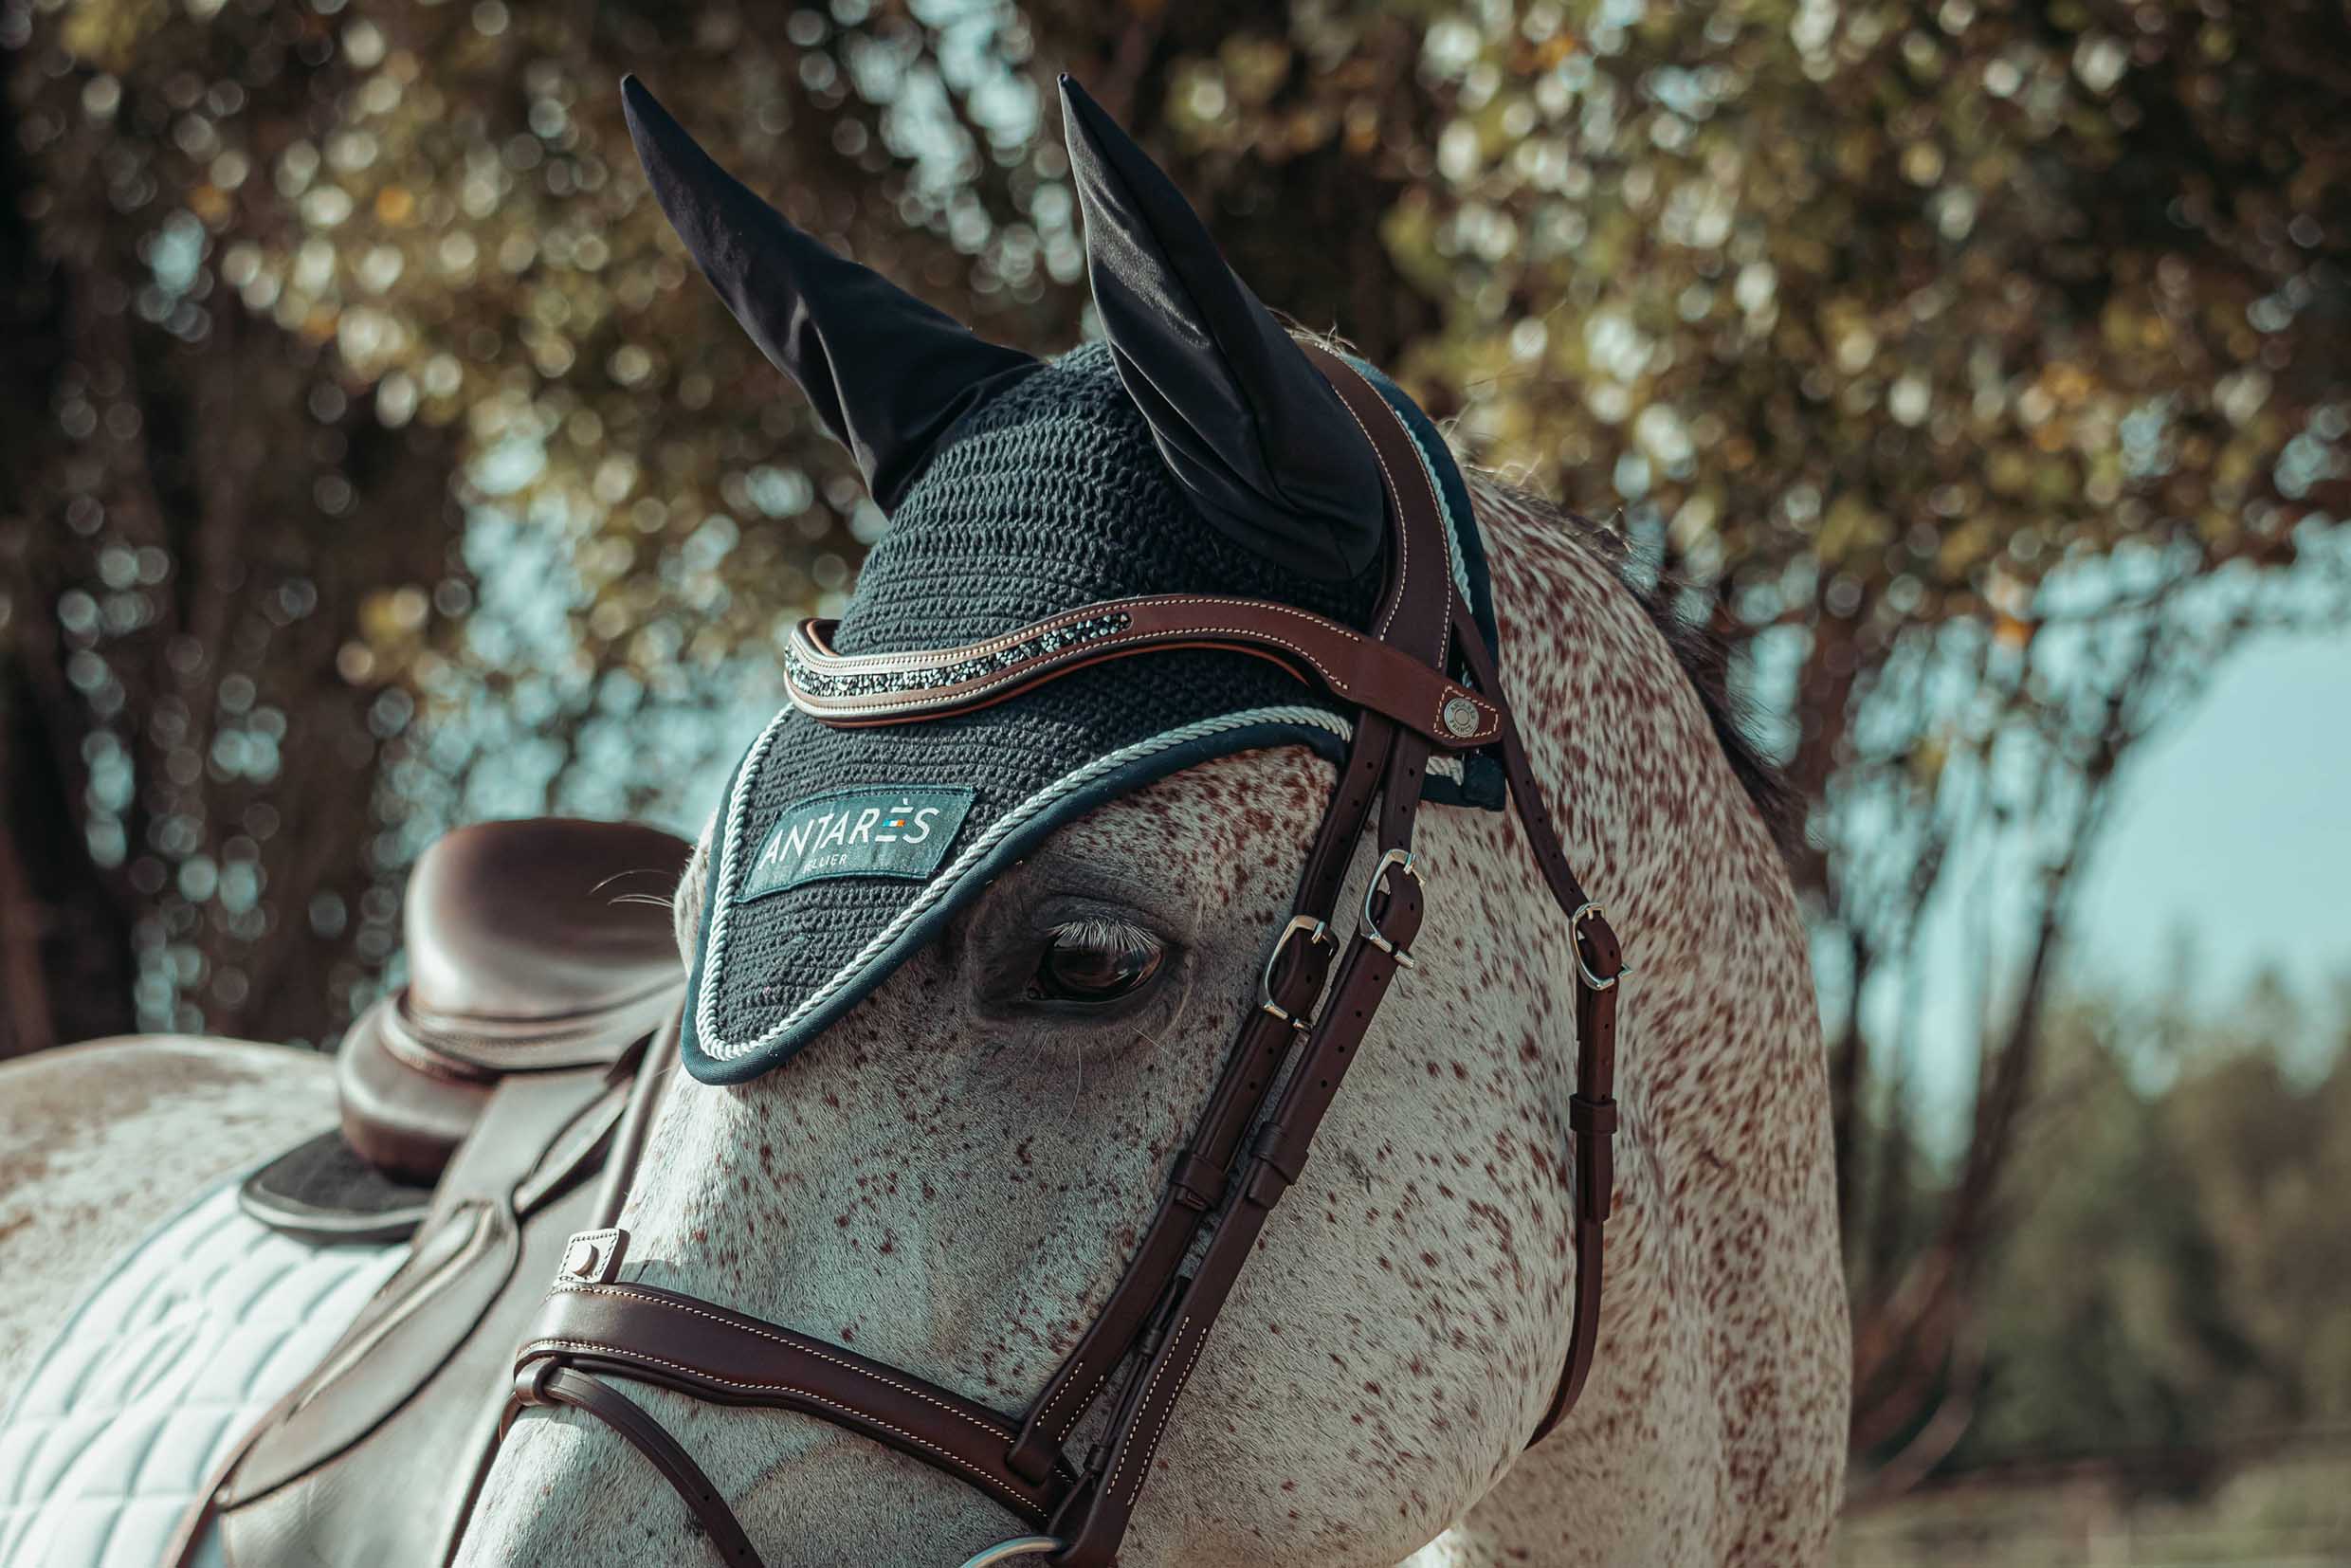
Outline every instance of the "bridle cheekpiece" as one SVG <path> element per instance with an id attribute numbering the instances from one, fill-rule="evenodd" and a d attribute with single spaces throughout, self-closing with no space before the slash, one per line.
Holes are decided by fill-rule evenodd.
<path id="1" fill-rule="evenodd" d="M 1115 1560 L 1174 1409 L 1271 1212 L 1301 1176 L 1311 1142 L 1422 927 L 1425 875 L 1411 840 L 1433 751 L 1497 757 L 1538 866 L 1568 923 L 1575 962 L 1577 1081 L 1566 1111 L 1574 1143 L 1576 1277 L 1571 1334 L 1559 1379 L 1527 1445 L 1545 1437 L 1573 1407 L 1592 1368 L 1598 1330 L 1604 1229 L 1613 1202 L 1614 1010 L 1625 962 L 1605 914 L 1577 883 L 1541 800 L 1486 644 L 1449 573 L 1444 516 L 1409 428 L 1373 385 L 1341 356 L 1302 344 L 1369 442 L 1382 476 L 1391 538 L 1385 589 L 1369 635 L 1288 605 L 1212 595 L 1154 595 L 1089 604 L 1003 635 L 952 649 L 846 656 L 831 648 L 829 622 L 804 622 L 786 653 L 789 694 L 799 711 L 839 729 L 921 722 L 1002 703 L 1080 667 L 1176 648 L 1229 648 L 1275 661 L 1356 714 L 1339 782 L 1234 1048 L 1120 1281 L 1076 1347 L 1019 1415 L 1005 1414 L 910 1373 L 681 1292 L 620 1278 L 629 1238 L 617 1228 L 579 1235 L 516 1360 L 513 1406 L 569 1406 L 600 1419 L 643 1452 L 677 1489 L 726 1563 L 753 1568 L 761 1560 L 731 1508 L 688 1453 L 611 1378 L 650 1383 L 718 1403 L 799 1411 L 882 1443 L 975 1486 L 1030 1529 L 970 1559 L 964 1568 L 1039 1557 L 1055 1568 L 1108 1568 Z M 1380 853 L 1343 950 L 1333 922 L 1348 865 L 1367 830 Z M 1090 1412 L 1110 1411 L 1089 1449 L 1073 1459 L 1064 1446 Z"/>

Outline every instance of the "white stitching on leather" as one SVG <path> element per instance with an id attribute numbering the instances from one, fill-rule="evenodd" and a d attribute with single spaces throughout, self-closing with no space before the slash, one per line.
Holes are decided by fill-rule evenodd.
<path id="1" fill-rule="evenodd" d="M 1396 593 L 1387 616 L 1383 618 L 1378 633 L 1384 641 L 1389 628 L 1406 601 L 1406 588 L 1409 581 L 1409 529 L 1398 527 L 1399 565 Z M 1399 507 L 1402 503 L 1394 477 L 1383 452 L 1354 408 L 1343 396 L 1339 399 L 1373 448 L 1392 495 L 1396 495 Z M 1411 441 L 1411 431 L 1387 405 L 1385 399 L 1362 374 L 1335 355 L 1332 359 L 1371 392 Z M 1445 513 L 1415 441 L 1412 443 L 1415 456 L 1413 469 L 1429 491 L 1435 513 L 1441 520 Z M 1450 630 L 1449 604 L 1452 589 L 1449 573 L 1446 583 L 1449 612 L 1442 618 L 1437 633 L 1438 641 L 1432 662 L 1443 675 L 1445 642 Z"/>
<path id="2" fill-rule="evenodd" d="M 954 701 L 960 706 L 1003 686 L 1021 683 L 1060 662 L 1135 643 L 1196 634 L 1238 636 L 1288 648 L 1309 663 L 1336 695 L 1352 696 L 1352 689 L 1303 647 L 1265 631 L 1238 626 L 1166 628 L 1076 644 L 1019 665 L 977 684 L 966 686 Z M 1140 599 L 1104 601 L 1077 612 L 1031 625 L 994 642 L 947 649 L 893 655 L 831 657 L 828 674 L 860 673 L 884 667 L 906 668 L 921 663 L 975 657 L 1000 646 L 1011 646 L 1066 623 L 1108 612 L 1114 607 L 1215 605 L 1231 601 L 1212 597 L 1159 596 Z M 1429 731 L 1454 740 L 1477 740 L 1496 722 L 1493 707 L 1475 694 L 1437 673 L 1449 689 L 1442 691 Z M 787 665 L 786 684 L 796 705 L 815 718 L 849 718 L 918 707 L 939 701 L 939 687 L 862 702 L 845 702 L 806 693 L 793 681 Z M 1441 725 L 1443 705 L 1456 696 L 1467 696 L 1484 716 L 1480 730 L 1466 738 L 1454 738 Z M 1287 614 L 1355 636 L 1348 629 L 1312 612 L 1269 602 L 1251 602 L 1249 608 Z"/>
<path id="3" fill-rule="evenodd" d="M 1399 552 L 1396 592 L 1378 629 L 1378 635 L 1384 641 L 1395 616 L 1406 602 L 1410 565 L 1409 530 L 1399 525 L 1396 531 Z M 1334 394 L 1365 439 L 1381 469 L 1387 496 L 1394 498 L 1400 509 L 1401 500 L 1398 487 L 1383 452 L 1350 402 L 1334 389 Z M 1370 389 L 1370 383 L 1341 357 L 1334 355 L 1331 362 Z M 1372 388 L 1375 396 L 1378 395 L 1376 388 Z"/>
<path id="4" fill-rule="evenodd" d="M 924 1401 L 1002 1441 L 1005 1435 L 1001 1429 L 913 1386 L 881 1375 L 778 1333 L 699 1307 L 615 1285 L 574 1285 L 559 1283 L 558 1288 L 566 1293 L 610 1295 L 669 1310 L 688 1313 L 739 1332 L 748 1333 L 840 1368 L 855 1376 L 888 1386 Z"/>
<path id="5" fill-rule="evenodd" d="M 1121 1444 L 1118 1460 L 1104 1484 L 1103 1491 L 1115 1492 L 1119 1475 L 1134 1447 L 1132 1442 Z M 1153 1375 L 1146 1388 L 1140 1409 L 1149 1409 L 1157 1387 L 1170 1361 L 1162 1360 L 1153 1370 Z M 1179 1321 L 1174 1340 L 1179 1344 L 1181 1337 L 1189 1326 L 1191 1319 L 1187 1312 Z"/>
<path id="6" fill-rule="evenodd" d="M 1104 612 L 1105 607 L 1179 602 L 1171 595 L 1103 601 L 1026 625 L 991 640 L 946 648 L 867 655 L 846 655 L 817 642 L 807 629 L 812 622 L 805 621 L 793 627 L 793 637 L 803 647 L 802 656 L 825 673 L 854 672 L 871 669 L 899 669 L 927 663 L 979 656 L 1013 645 L 1051 629 Z"/>
<path id="7" fill-rule="evenodd" d="M 1025 1517 L 1042 1517 L 1042 1511 L 1031 1502 L 994 1476 L 954 1452 L 913 1432 L 804 1388 L 778 1382 L 752 1382 L 715 1377 L 690 1365 L 648 1355 L 621 1344 L 551 1338 L 532 1340 L 521 1349 L 522 1356 L 538 1347 L 606 1355 L 668 1368 L 715 1385 L 746 1390 L 775 1390 L 790 1393 L 893 1433 L 937 1454 L 1014 1503 Z"/>
<path id="8" fill-rule="evenodd" d="M 1065 624 L 1086 619 L 1117 610 L 1197 605 L 1213 605 L 1280 612 L 1353 635 L 1358 635 L 1339 622 L 1300 608 L 1272 601 L 1239 599 L 1227 595 L 1159 594 L 1103 600 L 1024 627 L 989 642 L 947 648 L 869 656 L 828 654 L 811 661 L 831 665 L 825 673 L 855 673 L 869 667 L 893 667 L 975 656 L 1023 641 Z M 1194 629 L 1166 629 L 1170 631 Z"/>
<path id="9" fill-rule="evenodd" d="M 1107 1379 L 1111 1369 L 1105 1368 L 1094 1380 L 1055 1436 L 1057 1442 L 1065 1440 L 1083 1414 L 1096 1393 Z M 1065 1383 L 1039 1413 L 1038 1420 L 1041 1426 L 1054 1404 L 1068 1392 L 1068 1384 Z"/>
<path id="10" fill-rule="evenodd" d="M 1172 1389 L 1159 1419 L 1145 1446 L 1133 1486 L 1129 1493 L 1128 1504 L 1131 1508 L 1139 1497 L 1149 1472 L 1150 1464 L 1159 1441 L 1205 1345 L 1209 1332 L 1205 1328 Z"/>
<path id="11" fill-rule="evenodd" d="M 1170 1396 L 1150 1436 L 1141 1446 L 1137 1480 L 1128 1500 L 1131 1506 L 1148 1474 L 1150 1457 L 1156 1450 L 1157 1444 L 1209 1335 L 1205 1328 L 1171 1389 Z M 1193 1319 L 1187 1312 L 1179 1321 L 1172 1341 L 1171 1356 L 1155 1368 L 1138 1411 L 1149 1411 L 1157 1383 L 1172 1360 L 1172 1346 L 1179 1344 Z M 1103 1486 L 1104 1494 L 1115 1493 L 1119 1476 L 1129 1457 L 1134 1457 L 1137 1445 L 1131 1441 L 1121 1446 L 1119 1457 Z"/>
<path id="12" fill-rule="evenodd" d="M 1053 661 L 1082 653 L 1091 653 L 1135 642 L 1198 634 L 1227 634 L 1270 643 L 1295 652 L 1312 665 L 1336 694 L 1348 695 L 1348 687 L 1303 646 L 1266 632 L 1245 628 L 1220 626 L 1170 628 L 1145 632 L 1133 632 L 1103 641 L 1077 643 L 1044 658 Z M 937 701 L 937 688 L 928 691 L 855 705 L 838 704 L 818 696 L 809 702 L 830 705 L 806 708 L 814 718 L 844 717 L 919 705 Z M 1036 674 L 1042 662 L 1022 665 L 968 690 L 957 701 L 969 702 L 1002 684 L 1013 684 Z M 797 702 L 803 695 L 787 674 L 786 684 Z"/>
<path id="13" fill-rule="evenodd" d="M 1378 636 L 1384 641 L 1395 616 L 1405 603 L 1410 566 L 1409 530 L 1399 525 L 1396 531 L 1399 549 L 1398 573 L 1395 593 L 1378 629 Z M 1394 498 L 1400 509 L 1401 500 L 1393 473 L 1381 449 L 1350 402 L 1334 388 L 1334 393 L 1371 448 L 1383 475 L 1386 496 Z M 1338 356 L 1332 356 L 1332 363 L 1369 387 L 1369 382 Z"/>

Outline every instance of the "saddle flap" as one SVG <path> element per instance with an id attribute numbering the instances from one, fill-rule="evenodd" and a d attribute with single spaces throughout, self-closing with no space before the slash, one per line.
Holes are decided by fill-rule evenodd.
<path id="1" fill-rule="evenodd" d="M 471 1359 L 491 1366 L 511 1347 L 518 1322 L 559 1255 L 566 1231 L 549 1205 L 561 1193 L 591 1194 L 583 1185 L 623 1107 L 627 1086 L 600 1069 L 583 1068 L 567 1072 L 517 1076 L 499 1085 L 480 1126 L 444 1178 L 410 1255 L 303 1385 L 281 1419 L 259 1434 L 221 1498 L 230 1507 L 273 1491 L 369 1437 L 423 1391 L 439 1383 L 444 1368 L 480 1335 L 501 1341 Z"/>

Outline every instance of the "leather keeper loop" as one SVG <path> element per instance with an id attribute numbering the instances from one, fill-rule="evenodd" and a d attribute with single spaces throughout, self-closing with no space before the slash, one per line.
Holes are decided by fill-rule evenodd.
<path id="1" fill-rule="evenodd" d="M 1613 1209 L 1613 1139 L 1618 1124 L 1617 1108 L 1613 1100 L 1594 1100 L 1577 1093 L 1569 1099 L 1569 1121 L 1576 1135 L 1576 1202 L 1579 1217 L 1594 1224 L 1604 1226 Z"/>
<path id="2" fill-rule="evenodd" d="M 1571 1096 L 1569 1102 L 1569 1121 L 1571 1128 L 1580 1136 L 1593 1135 L 1611 1138 L 1618 1129 L 1618 1112 L 1614 1099 L 1594 1099 L 1577 1092 Z"/>
<path id="3" fill-rule="evenodd" d="M 518 1370 L 514 1381 L 514 1397 L 522 1406 L 548 1406 L 554 1404 L 545 1392 L 546 1381 L 563 1365 L 559 1360 L 550 1358 L 532 1362 Z"/>
<path id="4" fill-rule="evenodd" d="M 1289 1130 L 1282 1123 L 1268 1122 L 1260 1129 L 1252 1144 L 1249 1171 L 1243 1190 L 1247 1200 L 1263 1210 L 1271 1210 L 1289 1187 L 1297 1182 L 1305 1163 L 1305 1152 L 1284 1147 Z"/>
<path id="5" fill-rule="evenodd" d="M 1226 1173 L 1188 1150 L 1176 1162 L 1170 1177 L 1170 1189 L 1175 1201 L 1190 1209 L 1204 1212 L 1214 1209 L 1223 1199 L 1229 1183 Z"/>
<path id="6" fill-rule="evenodd" d="M 1301 1176 L 1307 1156 L 1305 1148 L 1290 1149 L 1291 1129 L 1283 1122 L 1269 1121 L 1259 1129 L 1252 1142 L 1252 1153 L 1256 1158 L 1275 1170 L 1286 1183 L 1294 1184 Z"/>

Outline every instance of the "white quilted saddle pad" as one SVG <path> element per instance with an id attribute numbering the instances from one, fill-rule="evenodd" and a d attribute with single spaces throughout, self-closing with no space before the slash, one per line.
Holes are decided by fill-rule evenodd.
<path id="1" fill-rule="evenodd" d="M 404 1246 L 314 1247 L 282 1236 L 241 1213 L 234 1197 L 241 1173 L 210 1191 L 120 1260 L 38 1356 L 0 1425 L 0 1568 L 155 1568 L 205 1478 L 268 1407 L 317 1362 L 405 1255 Z"/>

